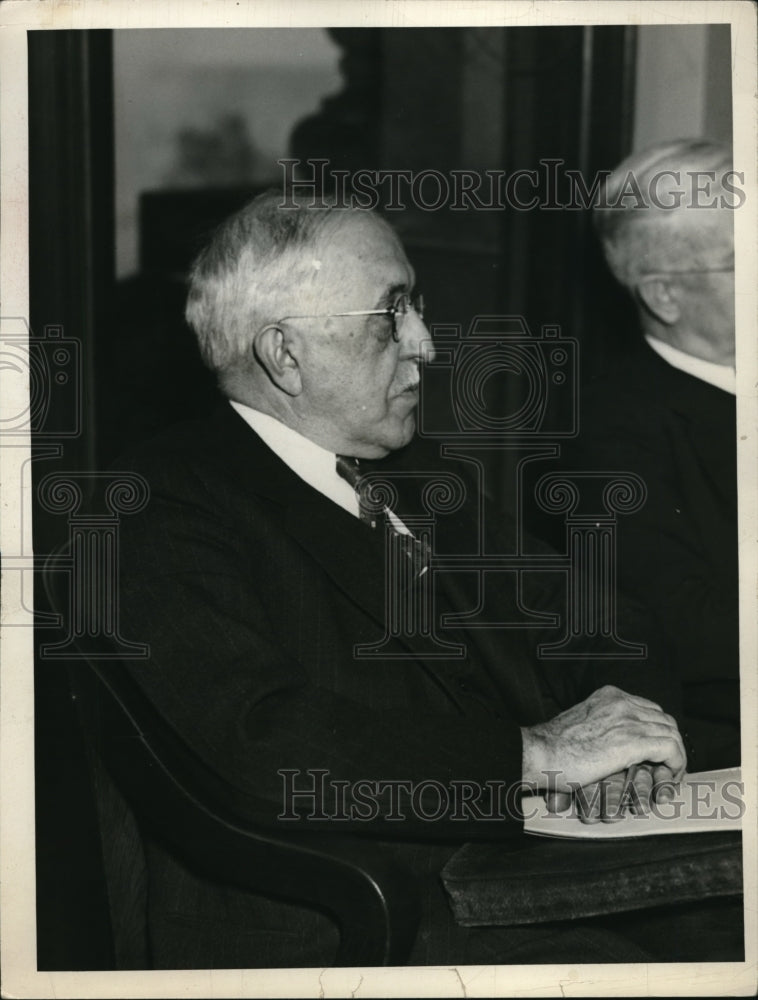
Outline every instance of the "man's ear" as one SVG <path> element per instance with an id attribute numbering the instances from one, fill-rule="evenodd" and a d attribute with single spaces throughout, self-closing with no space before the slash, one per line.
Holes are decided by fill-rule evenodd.
<path id="1" fill-rule="evenodd" d="M 265 371 L 272 383 L 290 396 L 298 396 L 302 390 L 302 381 L 300 367 L 293 351 L 293 345 L 280 326 L 272 324 L 263 328 L 254 338 L 253 347 L 256 358 Z"/>
<path id="2" fill-rule="evenodd" d="M 678 287 L 664 276 L 649 275 L 643 278 L 636 287 L 637 296 L 643 307 L 649 313 L 660 322 L 668 326 L 675 324 L 681 318 L 681 307 L 679 302 Z"/>

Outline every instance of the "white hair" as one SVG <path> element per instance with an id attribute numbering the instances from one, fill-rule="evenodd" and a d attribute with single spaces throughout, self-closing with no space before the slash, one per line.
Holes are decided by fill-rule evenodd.
<path id="1" fill-rule="evenodd" d="M 281 208 L 282 192 L 273 190 L 257 197 L 220 225 L 192 265 L 185 316 L 196 336 L 204 363 L 221 376 L 244 361 L 255 333 L 267 324 L 282 318 L 281 309 L 288 308 L 294 290 L 305 291 L 320 268 L 317 250 L 321 237 L 330 226 L 343 224 L 346 218 L 358 211 L 324 204 L 320 207 L 300 206 Z"/>
<path id="2" fill-rule="evenodd" d="M 725 203 L 723 182 L 731 167 L 731 152 L 725 144 L 706 139 L 680 139 L 650 147 L 630 156 L 617 166 L 606 180 L 594 210 L 594 222 L 609 268 L 620 283 L 631 290 L 645 273 L 712 266 L 714 255 L 726 248 L 714 244 L 723 241 L 723 222 L 725 213 L 730 213 L 734 206 Z M 698 191 L 696 176 L 702 174 L 702 182 L 710 185 L 708 192 Z"/>

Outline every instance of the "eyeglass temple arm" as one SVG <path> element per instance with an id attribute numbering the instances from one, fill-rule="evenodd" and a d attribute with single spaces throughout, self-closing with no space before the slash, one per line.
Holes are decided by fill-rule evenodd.
<path id="1" fill-rule="evenodd" d="M 392 307 L 379 310 L 362 310 L 324 314 L 315 314 L 293 315 L 282 317 L 278 322 L 283 322 L 286 320 L 316 318 L 325 318 L 368 315 L 386 315 L 392 312 Z"/>

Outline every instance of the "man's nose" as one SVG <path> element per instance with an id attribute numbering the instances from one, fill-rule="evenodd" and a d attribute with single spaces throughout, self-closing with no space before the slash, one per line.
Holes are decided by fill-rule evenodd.
<path id="1" fill-rule="evenodd" d="M 435 350 L 431 334 L 423 319 L 413 310 L 409 310 L 403 321 L 400 333 L 401 356 L 406 359 L 415 358 L 420 362 L 431 361 L 435 355 Z"/>

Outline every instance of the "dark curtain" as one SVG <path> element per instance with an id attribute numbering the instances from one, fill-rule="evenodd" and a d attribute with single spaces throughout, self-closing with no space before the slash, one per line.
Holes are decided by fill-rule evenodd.
<path id="1" fill-rule="evenodd" d="M 35 388 L 41 400 L 33 424 L 33 479 L 35 487 L 50 472 L 82 473 L 95 468 L 96 438 L 97 342 L 107 335 L 107 320 L 113 285 L 113 184 L 111 32 L 101 31 L 41 31 L 29 33 L 30 322 L 32 352 L 40 363 L 44 382 Z M 108 969 L 111 964 L 111 942 L 99 843 L 83 745 L 68 684 L 65 662 L 35 658 L 35 732 L 38 967 L 42 970 Z M 66 536 L 66 518 L 34 505 L 34 546 L 37 557 L 50 553 Z M 35 581 L 35 607 L 39 619 L 48 611 L 42 587 Z M 43 620 L 36 632 L 36 647 L 57 637 Z"/>

